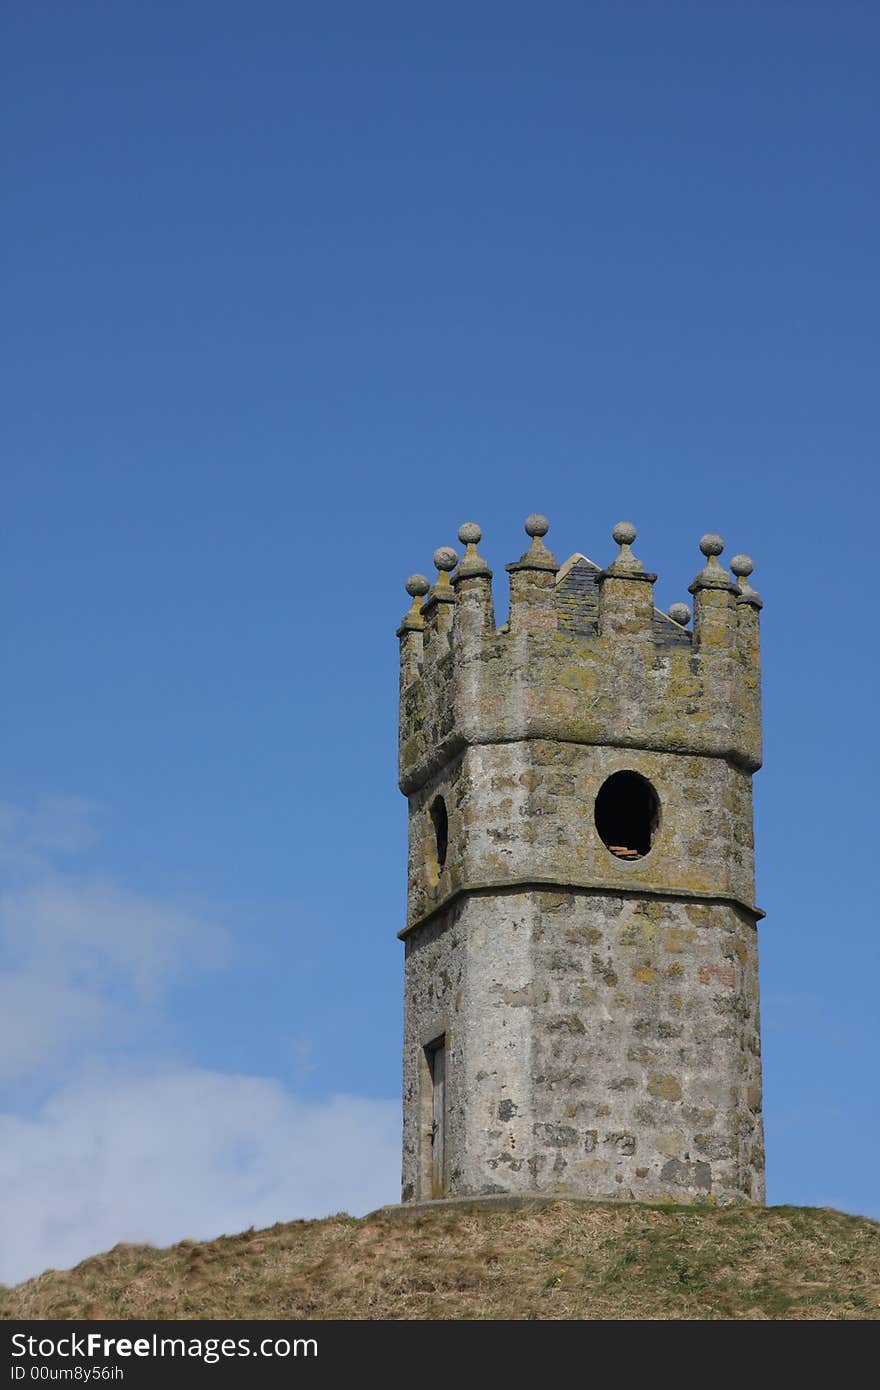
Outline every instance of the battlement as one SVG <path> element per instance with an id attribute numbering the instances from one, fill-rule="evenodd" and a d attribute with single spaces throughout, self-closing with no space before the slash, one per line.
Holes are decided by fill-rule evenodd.
<path id="1" fill-rule="evenodd" d="M 491 571 L 477 549 L 483 534 L 475 523 L 465 523 L 458 532 L 465 554 L 443 546 L 433 556 L 438 578 L 432 586 L 424 575 L 412 575 L 405 586 L 413 601 L 400 626 L 400 787 L 407 796 L 419 791 L 467 747 L 533 740 L 719 758 L 749 774 L 761 766 L 759 615 L 762 601 L 749 582 L 753 564 L 747 555 L 734 556 L 729 574 L 718 562 L 725 546 L 719 536 L 707 533 L 699 543 L 705 562 L 690 586 L 695 612 L 682 602 L 661 613 L 652 602 L 655 579 L 632 550 L 637 530 L 628 522 L 617 523 L 612 533 L 619 552 L 604 569 L 578 552 L 560 566 L 543 541 L 550 527 L 544 517 L 532 514 L 524 525 L 531 543 L 520 559 L 506 566 L 510 579 L 510 619 L 496 627 Z"/>

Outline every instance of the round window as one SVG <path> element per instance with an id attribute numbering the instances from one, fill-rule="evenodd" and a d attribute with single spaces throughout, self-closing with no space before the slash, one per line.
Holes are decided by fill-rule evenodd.
<path id="1" fill-rule="evenodd" d="M 602 841 L 612 854 L 621 859 L 632 860 L 640 858 L 649 853 L 660 822 L 660 805 L 658 797 L 651 783 L 638 773 L 631 771 L 620 771 L 609 777 L 600 788 L 595 805 L 595 824 Z"/>

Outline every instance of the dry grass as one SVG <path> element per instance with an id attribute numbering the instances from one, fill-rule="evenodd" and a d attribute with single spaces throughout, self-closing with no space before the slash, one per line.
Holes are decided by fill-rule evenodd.
<path id="1" fill-rule="evenodd" d="M 726 1208 L 559 1204 L 510 1212 L 479 1210 L 434 1212 L 395 1218 L 381 1213 L 359 1220 L 341 1214 L 322 1221 L 295 1222 L 202 1243 L 186 1241 L 167 1249 L 122 1244 L 65 1272 L 50 1271 L 0 1295 L 0 1317 L 7 1319 L 218 1319 L 532 1319 L 880 1319 L 880 1224 L 818 1208 Z"/>

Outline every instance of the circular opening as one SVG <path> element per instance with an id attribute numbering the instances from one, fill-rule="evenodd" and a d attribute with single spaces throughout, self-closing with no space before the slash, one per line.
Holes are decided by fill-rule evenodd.
<path id="1" fill-rule="evenodd" d="M 601 787 L 595 802 L 595 824 L 602 841 L 612 854 L 621 859 L 630 860 L 641 858 L 650 851 L 660 821 L 660 803 L 652 784 L 639 774 L 631 771 L 621 771 L 610 776 Z"/>

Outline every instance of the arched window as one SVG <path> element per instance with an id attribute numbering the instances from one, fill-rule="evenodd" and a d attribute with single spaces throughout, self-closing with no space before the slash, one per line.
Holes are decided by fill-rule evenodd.
<path id="1" fill-rule="evenodd" d="M 649 853 L 660 822 L 660 806 L 659 799 L 651 783 L 638 773 L 631 771 L 620 771 L 609 777 L 600 788 L 595 804 L 595 824 L 603 843 L 616 857 L 627 860 L 637 859 Z"/>

